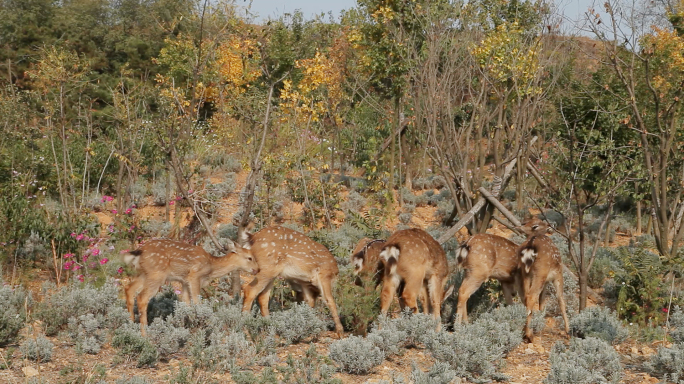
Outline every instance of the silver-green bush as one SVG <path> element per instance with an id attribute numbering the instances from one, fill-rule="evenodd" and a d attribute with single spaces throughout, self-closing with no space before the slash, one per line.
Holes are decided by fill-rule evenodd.
<path id="1" fill-rule="evenodd" d="M 190 335 L 190 331 L 182 326 L 178 327 L 173 325 L 170 321 L 165 321 L 160 318 L 156 318 L 148 328 L 147 333 L 149 339 L 156 348 L 160 358 L 167 358 L 168 356 L 177 352 L 184 346 Z"/>
<path id="2" fill-rule="evenodd" d="M 42 335 L 40 335 L 35 338 L 29 337 L 20 344 L 20 350 L 24 357 L 32 361 L 47 362 L 51 361 L 54 344 Z"/>
<path id="3" fill-rule="evenodd" d="M 456 372 L 450 369 L 448 364 L 441 362 L 436 362 L 427 373 L 421 370 L 414 364 L 412 368 L 411 379 L 414 384 L 456 384 L 460 383 L 460 378 L 458 378 Z"/>
<path id="4" fill-rule="evenodd" d="M 628 331 L 622 326 L 621 322 L 611 310 L 605 307 L 599 306 L 594 306 L 586 308 L 578 314 L 572 317 L 569 322 L 570 330 L 570 334 L 579 338 L 594 337 L 599 338 L 612 344 L 620 343 L 625 340 L 628 335 Z"/>
<path id="5" fill-rule="evenodd" d="M 557 342 L 550 354 L 551 370 L 545 381 L 548 384 L 560 384 L 575 383 L 579 384 L 602 383 L 618 383 L 622 375 L 622 368 L 618 353 L 607 343 L 599 338 L 588 337 L 584 339 L 572 338 L 567 348 L 561 341 Z"/>
<path id="6" fill-rule="evenodd" d="M 309 337 L 315 338 L 327 329 L 326 322 L 320 319 L 314 309 L 304 303 L 300 303 L 294 305 L 288 310 L 271 313 L 272 323 L 278 335 L 288 344 L 297 343 Z"/>
<path id="7" fill-rule="evenodd" d="M 26 313 L 25 309 L 33 306 L 32 296 L 21 287 L 14 288 L 8 285 L 2 285 L 0 288 L 0 347 L 16 342 L 26 319 Z"/>
<path id="8" fill-rule="evenodd" d="M 68 325 L 67 332 L 76 345 L 76 351 L 89 354 L 98 354 L 105 339 L 104 320 L 104 316 L 100 314 L 96 316 L 92 314 L 87 314 L 76 317 L 71 317 L 68 321 Z"/>
<path id="9" fill-rule="evenodd" d="M 329 356 L 334 362 L 338 364 L 343 371 L 353 374 L 367 374 L 375 367 L 381 364 L 385 357 L 383 352 L 369 340 L 358 336 L 351 336 L 347 338 L 333 342 L 330 346 L 330 352 Z"/>
<path id="10" fill-rule="evenodd" d="M 141 335 L 139 326 L 135 324 L 129 323 L 122 326 L 116 330 L 112 339 L 112 346 L 118 349 L 121 354 L 125 356 L 137 358 L 138 367 L 147 366 L 154 366 L 158 358 L 158 353 L 156 349 L 149 340 Z"/>

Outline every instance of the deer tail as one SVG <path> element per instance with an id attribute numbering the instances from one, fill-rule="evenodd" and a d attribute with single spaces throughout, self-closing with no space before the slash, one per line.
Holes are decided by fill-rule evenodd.
<path id="1" fill-rule="evenodd" d="M 128 265 L 132 265 L 137 269 L 139 268 L 139 264 L 140 256 L 141 256 L 143 252 L 140 248 L 136 250 L 128 251 L 125 255 L 124 253 L 123 259 L 124 263 Z"/>

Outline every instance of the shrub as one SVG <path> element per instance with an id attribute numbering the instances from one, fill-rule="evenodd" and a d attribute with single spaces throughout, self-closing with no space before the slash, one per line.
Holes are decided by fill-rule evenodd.
<path id="1" fill-rule="evenodd" d="M 645 365 L 648 370 L 655 376 L 662 377 L 664 382 L 684 383 L 684 349 L 681 344 L 677 343 L 670 348 L 660 347 L 655 355 L 653 355 Z"/>
<path id="2" fill-rule="evenodd" d="M 381 286 L 377 286 L 373 276 L 369 274 L 357 276 L 362 285 L 355 284 L 356 278 L 352 273 L 352 269 L 348 266 L 341 269 L 337 283 L 334 287 L 335 292 L 334 295 L 341 321 L 346 330 L 349 330 L 358 335 L 364 335 L 368 332 L 369 327 L 377 317 L 380 309 L 380 292 Z"/>
<path id="3" fill-rule="evenodd" d="M 322 229 L 320 230 L 312 231 L 309 235 L 313 240 L 320 243 L 329 249 L 340 265 L 344 266 L 349 263 L 349 255 L 359 240 L 367 236 L 364 231 L 348 224 L 344 224 L 333 230 Z"/>
<path id="4" fill-rule="evenodd" d="M 684 312 L 679 306 L 675 306 L 672 311 L 671 315 L 669 319 L 671 329 L 669 333 L 672 338 L 674 343 L 684 344 Z"/>
<path id="5" fill-rule="evenodd" d="M 404 212 L 406 213 L 400 213 L 398 217 L 400 222 L 405 225 L 408 225 L 411 221 L 412 217 L 412 213 L 408 212 Z"/>
<path id="6" fill-rule="evenodd" d="M 175 308 L 173 314 L 168 319 L 169 323 L 177 327 L 183 327 L 191 330 L 200 329 L 205 329 L 210 328 L 211 325 L 216 323 L 215 316 L 212 308 L 206 300 L 202 300 L 198 303 L 188 304 L 181 301 L 175 301 Z"/>
<path id="7" fill-rule="evenodd" d="M 318 354 L 314 345 L 311 345 L 303 358 L 294 359 L 291 354 L 288 357 L 285 366 L 279 366 L 274 369 L 268 368 L 261 372 L 258 379 L 253 373 L 244 371 L 236 372 L 231 372 L 232 379 L 239 384 L 257 383 L 264 384 L 294 384 L 307 383 L 330 384 L 342 384 L 341 380 L 331 377 L 335 372 L 335 367 L 327 364 L 326 359 Z"/>
<path id="8" fill-rule="evenodd" d="M 30 236 L 17 248 L 16 253 L 17 258 L 27 261 L 37 261 L 43 256 L 47 254 L 49 248 L 47 242 L 42 238 L 38 232 L 31 230 Z"/>
<path id="9" fill-rule="evenodd" d="M 599 338 L 610 343 L 620 343 L 627 337 L 628 331 L 622 325 L 616 315 L 607 308 L 599 306 L 595 306 L 586 308 L 578 314 L 572 317 L 569 322 L 571 335 L 582 338 L 591 337 Z"/>
<path id="10" fill-rule="evenodd" d="M 166 187 L 166 173 L 159 175 L 157 179 L 153 183 L 150 189 L 151 191 L 153 204 L 159 206 L 163 206 L 167 204 Z M 172 198 L 175 190 L 175 186 L 173 183 L 173 178 L 171 178 L 170 196 L 168 197 Z"/>
<path id="11" fill-rule="evenodd" d="M 351 191 L 348 195 L 346 200 L 339 204 L 341 208 L 346 215 L 348 211 L 361 212 L 367 203 L 367 199 L 360 194 L 356 191 Z"/>
<path id="12" fill-rule="evenodd" d="M 443 176 L 439 175 L 434 175 L 429 177 L 429 181 L 431 184 L 431 188 L 436 189 L 441 189 L 445 188 L 447 184 L 446 180 Z"/>
<path id="13" fill-rule="evenodd" d="M 33 301 L 32 296 L 20 287 L 13 288 L 7 284 L 0 287 L 0 347 L 16 342 L 20 332 L 23 327 L 26 320 L 26 313 L 25 308 L 31 308 Z"/>
<path id="14" fill-rule="evenodd" d="M 452 212 L 454 207 L 453 201 L 438 201 L 436 203 L 437 209 L 434 214 L 436 220 L 443 222 L 448 219 Z"/>
<path id="15" fill-rule="evenodd" d="M 44 300 L 37 305 L 36 317 L 41 320 L 48 336 L 56 334 L 68 324 L 69 318 L 89 314 L 106 316 L 111 308 L 124 306 L 118 297 L 119 287 L 111 282 L 108 282 L 99 288 L 88 285 L 69 285 L 56 289 L 53 285 L 49 284 L 44 287 Z"/>
<path id="16" fill-rule="evenodd" d="M 172 224 L 170 222 L 158 220 L 149 220 L 142 222 L 142 230 L 146 237 L 167 237 L 170 233 L 172 228 Z"/>
<path id="17" fill-rule="evenodd" d="M 140 332 L 139 325 L 132 324 L 125 324 L 117 329 L 112 340 L 112 346 L 119 349 L 121 354 L 128 357 L 137 358 L 138 367 L 147 366 L 154 366 L 158 358 L 158 353 L 156 349 L 147 338 L 143 337 Z"/>
<path id="18" fill-rule="evenodd" d="M 42 335 L 38 335 L 35 339 L 30 337 L 23 341 L 20 346 L 20 350 L 24 357 L 32 361 L 47 362 L 51 361 L 54 344 Z"/>
<path id="19" fill-rule="evenodd" d="M 154 382 L 144 377 L 139 376 L 135 376 L 129 377 L 124 376 L 123 378 L 117 379 L 116 384 L 154 384 Z"/>
<path id="20" fill-rule="evenodd" d="M 105 333 L 102 327 L 104 320 L 104 316 L 100 315 L 96 316 L 92 314 L 88 314 L 77 317 L 71 317 L 68 321 L 68 335 L 75 341 L 76 349 L 79 353 L 95 354 L 99 353 L 100 349 L 105 337 Z"/>
<path id="21" fill-rule="evenodd" d="M 500 380 L 505 379 L 505 376 L 497 372 L 503 361 L 503 356 L 522 342 L 522 327 L 526 319 L 526 312 L 523 305 L 499 308 L 489 313 L 485 313 L 473 323 L 464 325 L 455 325 L 453 333 L 441 332 L 433 332 L 424 339 L 428 348 L 434 357 L 438 360 L 449 364 L 459 376 L 464 376 L 472 381 L 479 382 L 493 379 Z"/>
<path id="22" fill-rule="evenodd" d="M 159 357 L 164 358 L 179 351 L 185 344 L 190 335 L 190 331 L 183 327 L 174 326 L 170 321 L 165 321 L 158 317 L 152 323 L 147 330 L 148 337 L 152 344 L 156 347 Z"/>
<path id="23" fill-rule="evenodd" d="M 563 270 L 564 284 L 563 289 L 568 315 L 569 317 L 578 312 L 579 304 L 579 299 L 577 293 L 579 287 L 577 281 L 567 272 Z M 545 302 L 546 312 L 553 315 L 558 316 L 560 315 L 560 308 L 558 304 L 557 295 L 554 284 L 548 284 L 545 289 L 547 297 Z"/>
<path id="24" fill-rule="evenodd" d="M 591 337 L 584 339 L 572 338 L 568 348 L 561 342 L 557 342 L 550 354 L 551 370 L 545 381 L 548 384 L 575 383 L 583 384 L 596 383 L 618 383 L 622 375 L 622 369 L 619 356 L 615 350 L 603 340 Z"/>
<path id="25" fill-rule="evenodd" d="M 445 384 L 460 383 L 460 380 L 457 376 L 456 372 L 450 369 L 449 364 L 438 362 L 432 366 L 428 372 L 424 372 L 421 370 L 414 364 L 412 368 L 411 379 L 414 384 Z"/>
<path id="26" fill-rule="evenodd" d="M 329 357 L 340 366 L 343 371 L 354 374 L 367 374 L 373 368 L 383 362 L 385 356 L 383 352 L 369 340 L 358 336 L 351 336 L 347 338 L 333 342 L 330 346 L 330 352 Z"/>
<path id="27" fill-rule="evenodd" d="M 317 316 L 316 311 L 305 303 L 294 304 L 291 309 L 277 312 L 271 314 L 272 322 L 277 334 L 288 344 L 297 343 L 307 338 L 311 337 L 315 338 L 327 329 L 326 323 Z"/>
<path id="28" fill-rule="evenodd" d="M 166 320 L 174 311 L 176 302 L 178 302 L 178 297 L 175 293 L 173 287 L 170 285 L 164 285 L 158 294 L 156 295 L 149 301 L 147 314 L 148 318 L 148 323 L 151 323 L 158 317 Z"/>
<path id="29" fill-rule="evenodd" d="M 134 203 L 138 206 L 142 206 L 146 204 L 143 204 L 145 198 L 148 194 L 148 184 L 146 180 L 142 178 L 138 178 L 134 184 L 130 186 L 130 190 L 129 190 L 132 201 Z"/>
<path id="30" fill-rule="evenodd" d="M 256 355 L 256 350 L 253 344 L 246 340 L 245 335 L 241 332 L 232 332 L 228 334 L 221 332 L 215 332 L 209 337 L 209 341 L 207 344 L 206 334 L 204 330 L 199 330 L 192 335 L 190 339 L 190 353 L 194 366 L 205 369 L 217 369 L 223 371 L 229 370 L 234 367 L 237 359 L 242 358 L 250 360 Z"/>

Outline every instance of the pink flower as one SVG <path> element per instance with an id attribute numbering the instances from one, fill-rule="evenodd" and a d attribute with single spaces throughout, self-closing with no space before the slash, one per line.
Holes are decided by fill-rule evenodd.
<path id="1" fill-rule="evenodd" d="M 104 202 L 109 202 L 113 201 L 113 197 L 105 195 L 103 195 L 101 201 Z"/>
<path id="2" fill-rule="evenodd" d="M 119 267 L 117 270 L 118 275 L 119 274 L 122 274 L 124 270 L 123 271 L 123 267 Z"/>
<path id="3" fill-rule="evenodd" d="M 82 268 L 80 265 L 77 264 L 73 265 L 72 271 L 73 270 L 78 270 Z"/>
<path id="4" fill-rule="evenodd" d="M 668 312 L 668 309 L 667 308 L 663 308 L 662 311 L 666 313 Z"/>
<path id="5" fill-rule="evenodd" d="M 169 204 L 169 205 L 173 205 L 174 203 L 174 201 L 170 201 Z"/>
<path id="6" fill-rule="evenodd" d="M 72 237 L 76 237 L 76 233 L 74 232 L 73 232 L 69 235 Z"/>
<path id="7" fill-rule="evenodd" d="M 112 214 L 116 214 L 119 212 L 115 209 L 114 209 L 112 210 L 111 211 Z"/>
<path id="8" fill-rule="evenodd" d="M 132 211 L 130 208 L 126 210 L 125 213 L 125 214 L 129 214 L 129 216 L 132 212 Z"/>
<path id="9" fill-rule="evenodd" d="M 80 234 L 76 236 L 76 240 L 79 241 L 83 240 L 85 236 L 82 234 Z"/>
<path id="10" fill-rule="evenodd" d="M 64 264 L 63 269 L 68 270 L 69 270 L 74 263 L 74 261 L 68 261 Z"/>
<path id="11" fill-rule="evenodd" d="M 96 256 L 100 254 L 100 250 L 98 248 L 94 248 L 96 249 L 93 249 L 91 253 L 92 253 L 93 256 Z"/>
<path id="12" fill-rule="evenodd" d="M 64 254 L 63 257 L 64 258 L 70 258 L 74 256 L 74 254 L 70 253 L 66 253 L 68 254 Z"/>
<path id="13" fill-rule="evenodd" d="M 87 262 L 88 258 L 89 258 L 89 255 L 88 254 L 84 254 L 82 257 L 84 263 Z"/>
<path id="14" fill-rule="evenodd" d="M 77 277 L 80 282 L 84 282 L 84 275 L 78 275 Z"/>
<path id="15" fill-rule="evenodd" d="M 187 191 L 189 192 L 187 193 L 191 194 L 195 191 L 191 189 Z"/>
<path id="16" fill-rule="evenodd" d="M 103 258 L 98 262 L 102 265 L 106 264 L 108 261 L 108 259 L 107 258 Z"/>
<path id="17" fill-rule="evenodd" d="M 131 230 L 135 229 L 135 225 L 131 225 L 130 227 L 130 231 Z"/>
<path id="18" fill-rule="evenodd" d="M 181 290 L 175 289 L 175 294 L 179 295 L 183 292 Z"/>
<path id="19" fill-rule="evenodd" d="M 129 250 L 128 249 L 120 251 L 120 254 L 125 254 L 129 252 Z"/>

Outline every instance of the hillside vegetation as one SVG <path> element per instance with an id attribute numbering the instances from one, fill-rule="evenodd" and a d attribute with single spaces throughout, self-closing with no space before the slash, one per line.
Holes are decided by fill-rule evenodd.
<path id="1" fill-rule="evenodd" d="M 684 145 L 684 7 L 656 2 L 636 7 L 620 0 L 608 0 L 602 13 L 588 11 L 582 37 L 561 28 L 553 2 L 524 0 L 427 1 L 361 0 L 337 19 L 325 16 L 306 19 L 298 12 L 267 20 L 257 19 L 242 2 L 183 0 L 0 0 L 0 265 L 0 381 L 104 383 L 189 382 L 284 383 L 342 382 L 435 383 L 491 381 L 573 383 L 684 381 L 683 293 Z M 403 313 L 394 303 L 388 317 L 380 316 L 380 289 L 369 276 L 355 277 L 350 256 L 361 239 L 386 239 L 396 230 L 421 227 L 442 244 L 449 263 L 448 286 L 459 287 L 464 277 L 455 260 L 459 245 L 473 234 L 492 233 L 523 243 L 515 223 L 535 216 L 553 225 L 552 238 L 566 267 L 562 294 L 568 304 L 570 335 L 564 335 L 555 298 L 531 322 L 543 340 L 528 345 L 522 341 L 527 311 L 519 302 L 506 306 L 499 281 L 486 281 L 468 302 L 469 324 L 454 324 L 458 293 L 444 300 L 440 330 L 428 315 Z M 190 305 L 178 301 L 182 286 L 166 284 L 150 303 L 147 337 L 126 311 L 122 289 L 136 273 L 121 257 L 149 239 L 161 236 L 201 246 L 213 255 L 223 255 L 228 245 L 273 224 L 298 230 L 329 249 L 340 270 L 333 292 L 346 335 L 337 340 L 327 305 L 300 305 L 289 284 L 276 279 L 270 301 L 271 317 L 241 311 L 240 285 L 254 278 L 233 272 L 202 289 L 202 302 Z M 490 193 L 504 206 L 500 209 L 484 197 Z M 649 19 L 649 28 L 629 23 Z"/>

